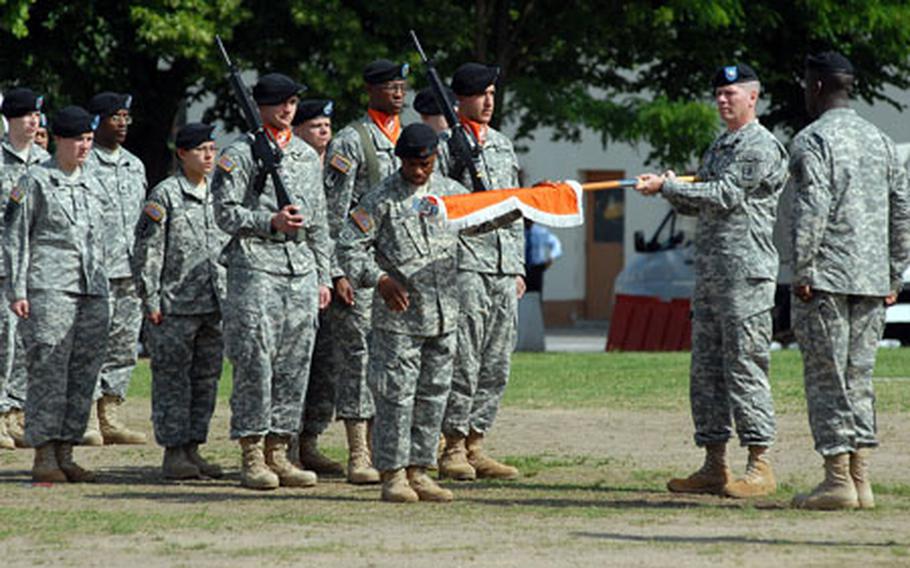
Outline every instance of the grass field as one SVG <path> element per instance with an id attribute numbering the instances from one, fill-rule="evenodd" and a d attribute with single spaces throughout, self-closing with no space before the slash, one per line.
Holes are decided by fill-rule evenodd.
<path id="1" fill-rule="evenodd" d="M 0 566 L 127 566 L 240 566 L 244 565 L 407 566 L 434 563 L 448 566 L 737 565 L 747 566 L 790 565 L 826 566 L 847 562 L 873 566 L 910 566 L 910 349 L 881 350 L 875 374 L 882 448 L 874 454 L 872 471 L 879 504 L 875 511 L 827 513 L 792 511 L 785 506 L 794 493 L 809 488 L 820 479 L 819 459 L 812 451 L 805 413 L 799 353 L 790 351 L 773 353 L 772 382 L 779 420 L 779 440 L 773 454 L 780 490 L 774 497 L 747 502 L 710 497 L 681 497 L 664 492 L 668 477 L 684 474 L 699 466 L 700 454 L 692 445 L 688 401 L 688 354 L 517 354 L 513 360 L 513 375 L 497 425 L 489 440 L 492 451 L 522 469 L 522 478 L 512 483 L 449 484 L 458 499 L 450 505 L 393 506 L 379 502 L 377 487 L 352 487 L 339 480 L 322 480 L 315 489 L 254 493 L 237 488 L 238 450 L 227 438 L 229 371 L 221 381 L 218 407 L 205 453 L 229 469 L 226 480 L 166 483 L 157 475 L 162 452 L 154 445 L 77 450 L 77 458 L 100 472 L 100 484 L 36 486 L 29 483 L 30 451 L 0 452 Z M 144 361 L 134 375 L 127 411 L 130 425 L 149 432 L 149 370 Z M 339 458 L 344 454 L 343 430 L 336 423 L 323 438 L 327 453 Z M 735 471 L 742 471 L 744 452 L 730 446 Z"/>

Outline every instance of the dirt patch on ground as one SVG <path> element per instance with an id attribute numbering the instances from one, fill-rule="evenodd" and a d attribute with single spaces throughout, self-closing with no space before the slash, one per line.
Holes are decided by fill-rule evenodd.
<path id="1" fill-rule="evenodd" d="M 448 505 L 395 506 L 379 503 L 377 487 L 354 487 L 337 480 L 323 480 L 315 489 L 255 493 L 238 488 L 236 445 L 226 439 L 227 409 L 219 408 L 206 452 L 229 469 L 226 480 L 168 484 L 157 476 L 162 452 L 154 446 L 77 449 L 77 458 L 101 472 L 101 484 L 37 487 L 29 483 L 30 450 L 0 453 L 0 557 L 4 566 L 231 566 L 265 564 L 281 566 L 533 566 L 647 565 L 702 566 L 707 564 L 828 566 L 847 561 L 870 567 L 910 564 L 910 455 L 910 415 L 893 413 L 879 416 L 883 447 L 873 455 L 873 471 L 880 506 L 876 511 L 828 514 L 793 511 L 785 507 L 794 491 L 807 489 L 821 478 L 820 460 L 813 452 L 804 414 L 780 416 L 780 437 L 773 456 L 782 490 L 775 497 L 748 504 L 714 497 L 678 497 L 663 491 L 667 476 L 687 473 L 699 465 L 700 453 L 693 447 L 688 410 L 679 412 L 504 409 L 488 445 L 492 452 L 521 466 L 527 475 L 512 483 L 449 484 L 458 500 Z M 343 448 L 342 428 L 335 424 L 323 441 L 336 456 Z M 130 422 L 138 427 L 148 415 L 147 400 L 129 403 Z M 746 451 L 730 449 L 737 472 L 742 470 Z"/>

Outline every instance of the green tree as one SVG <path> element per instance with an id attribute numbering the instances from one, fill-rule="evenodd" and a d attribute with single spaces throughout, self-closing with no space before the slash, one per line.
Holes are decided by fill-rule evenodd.
<path id="1" fill-rule="evenodd" d="M 649 144 L 653 164 L 680 168 L 692 165 L 720 127 L 710 97 L 710 79 L 717 66 L 740 60 L 753 65 L 761 76 L 768 104 L 762 122 L 792 132 L 806 123 L 800 84 L 805 54 L 824 49 L 838 49 L 851 57 L 859 69 L 857 95 L 867 101 L 899 105 L 886 96 L 886 87 L 910 87 L 910 4 L 893 0 L 696 0 L 580 2 L 553 0 L 476 0 L 470 3 L 440 2 L 431 5 L 415 0 L 275 0 L 269 3 L 238 0 L 141 0 L 137 1 L 87 0 L 75 6 L 44 0 L 0 0 L 0 86 L 26 82 L 50 93 L 52 105 L 85 100 L 96 90 L 115 89 L 132 92 L 137 99 L 136 120 L 128 145 L 146 161 L 153 181 L 164 175 L 171 156 L 165 144 L 184 103 L 215 92 L 217 102 L 207 115 L 238 126 L 238 115 L 213 44 L 213 33 L 221 33 L 241 68 L 288 73 L 310 86 L 309 95 L 334 98 L 341 124 L 363 112 L 366 98 L 359 75 L 365 63 L 379 56 L 408 62 L 418 72 L 415 86 L 424 86 L 423 70 L 406 32 L 414 28 L 445 77 L 467 59 L 498 64 L 502 69 L 496 123 L 515 128 L 519 140 L 531 137 L 541 127 L 552 127 L 555 139 L 578 140 L 586 127 L 599 134 L 604 145 L 621 142 Z"/>
<path id="2" fill-rule="evenodd" d="M 49 110 L 73 103 L 85 105 L 93 94 L 105 90 L 131 93 L 135 97 L 134 120 L 126 145 L 144 161 L 153 184 L 168 174 L 174 154 L 167 144 L 172 137 L 176 119 L 187 103 L 205 94 L 201 81 L 207 76 L 221 76 L 222 72 L 212 48 L 216 31 L 227 33 L 249 16 L 239 0 L 148 0 L 136 1 L 100 0 L 71 3 L 42 0 L 19 0 L 0 5 L 0 46 L 0 83 L 4 88 L 23 83 L 47 94 Z"/>

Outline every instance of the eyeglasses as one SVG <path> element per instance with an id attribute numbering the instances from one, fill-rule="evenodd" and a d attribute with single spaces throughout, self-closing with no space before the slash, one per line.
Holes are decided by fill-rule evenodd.
<path id="1" fill-rule="evenodd" d="M 114 114 L 109 117 L 111 121 L 115 124 L 119 124 L 130 125 L 133 120 L 131 116 L 127 114 Z"/>
<path id="2" fill-rule="evenodd" d="M 405 93 L 407 90 L 407 84 L 403 82 L 399 83 L 390 83 L 382 85 L 380 88 L 383 92 L 390 93 Z"/>

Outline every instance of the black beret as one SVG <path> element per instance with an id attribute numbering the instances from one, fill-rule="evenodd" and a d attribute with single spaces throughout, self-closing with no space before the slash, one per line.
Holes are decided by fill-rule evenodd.
<path id="1" fill-rule="evenodd" d="M 481 94 L 491 85 L 495 84 L 499 76 L 500 70 L 499 66 L 488 66 L 477 63 L 467 63 L 460 66 L 455 72 L 453 76 L 451 86 L 454 92 L 460 96 L 469 96 Z"/>
<path id="2" fill-rule="evenodd" d="M 434 154 L 438 145 L 439 137 L 437 133 L 430 127 L 422 123 L 412 123 L 404 128 L 401 133 L 395 147 L 395 155 L 401 158 L 425 158 Z"/>
<path id="3" fill-rule="evenodd" d="M 201 123 L 189 123 L 180 128 L 176 136 L 175 144 L 177 148 L 186 149 L 193 149 L 206 142 L 214 141 L 214 126 Z"/>
<path id="4" fill-rule="evenodd" d="M 416 111 L 422 115 L 441 115 L 442 111 L 436 101 L 432 88 L 428 87 L 419 91 L 414 100 L 413 107 Z M 454 100 L 454 94 L 450 88 L 445 87 L 445 92 L 450 101 Z"/>
<path id="5" fill-rule="evenodd" d="M 64 138 L 72 138 L 80 136 L 85 133 L 92 132 L 97 128 L 100 121 L 100 116 L 96 114 L 91 114 L 83 108 L 78 106 L 66 106 L 55 114 L 51 122 L 51 130 L 54 135 Z"/>
<path id="6" fill-rule="evenodd" d="M 755 81 L 759 80 L 757 73 L 747 64 L 741 63 L 734 65 L 720 67 L 715 74 L 712 81 L 712 88 L 716 88 L 728 85 Z"/>
<path id="7" fill-rule="evenodd" d="M 409 66 L 407 63 L 399 64 L 386 59 L 378 59 L 368 64 L 363 71 L 363 77 L 365 82 L 372 85 L 379 84 L 394 80 L 403 80 L 408 76 L 409 70 Z"/>
<path id="8" fill-rule="evenodd" d="M 253 97 L 257 104 L 266 106 L 277 105 L 282 103 L 291 97 L 298 94 L 306 88 L 303 84 L 298 83 L 286 75 L 279 73 L 270 73 L 260 77 L 253 89 Z"/>
<path id="9" fill-rule="evenodd" d="M 821 53 L 808 55 L 806 59 L 806 68 L 826 74 L 845 74 L 854 75 L 854 68 L 851 62 L 843 55 L 837 52 L 829 51 Z"/>
<path id="10" fill-rule="evenodd" d="M 292 122 L 292 126 L 298 126 L 306 121 L 316 117 L 332 117 L 334 110 L 334 105 L 333 101 L 324 99 L 307 99 L 299 102 L 297 108 L 296 113 Z"/>
<path id="11" fill-rule="evenodd" d="M 2 107 L 2 114 L 8 118 L 16 118 L 21 117 L 33 112 L 40 111 L 43 104 L 43 97 L 38 95 L 28 88 L 16 88 L 7 92 L 3 98 Z"/>
<path id="12" fill-rule="evenodd" d="M 92 97 L 89 102 L 87 108 L 88 112 L 105 117 L 111 116 L 121 110 L 129 110 L 132 102 L 132 96 L 128 94 L 123 94 L 112 92 L 102 92 Z"/>

